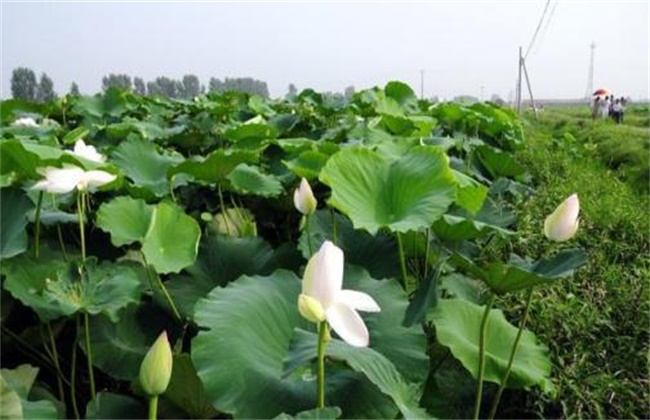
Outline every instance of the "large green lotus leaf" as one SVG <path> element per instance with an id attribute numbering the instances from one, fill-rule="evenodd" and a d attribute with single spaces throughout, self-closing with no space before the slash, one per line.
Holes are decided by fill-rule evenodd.
<path id="1" fill-rule="evenodd" d="M 99 392 L 93 400 L 89 401 L 86 407 L 86 419 L 122 419 L 147 418 L 147 410 L 143 404 L 136 399 L 123 395 L 116 394 L 108 392 Z"/>
<path id="2" fill-rule="evenodd" d="M 497 262 L 488 264 L 484 267 L 478 265 L 468 258 L 457 253 L 452 256 L 452 262 L 458 267 L 482 280 L 496 293 L 500 294 L 517 291 L 541 284 L 549 284 L 559 279 L 571 276 L 575 270 L 587 263 L 587 256 L 584 250 L 575 248 L 562 250 L 548 259 L 542 259 L 533 263 L 524 260 L 514 255 L 508 263 Z"/>
<path id="3" fill-rule="evenodd" d="M 153 143 L 137 138 L 133 138 L 122 142 L 112 153 L 112 160 L 135 185 L 138 188 L 144 189 L 159 197 L 169 194 L 169 183 L 167 180 L 167 172 L 169 168 L 183 160 L 182 156 L 175 154 L 160 154 Z"/>
<path id="4" fill-rule="evenodd" d="M 169 385 L 164 395 L 165 399 L 170 401 L 177 407 L 185 412 L 192 418 L 203 419 L 214 418 L 218 413 L 211 404 L 206 395 L 203 385 L 198 377 L 189 354 L 184 353 L 175 355 L 174 354 L 172 374 Z"/>
<path id="5" fill-rule="evenodd" d="M 128 305 L 120 315 L 120 319 L 116 322 L 104 316 L 91 317 L 90 336 L 93 355 L 93 364 L 104 372 L 116 379 L 130 381 L 134 380 L 138 376 L 141 363 L 152 342 L 157 338 L 161 331 L 169 328 L 173 321 L 164 311 L 153 305 Z M 85 345 L 81 348 L 85 352 Z"/>
<path id="6" fill-rule="evenodd" d="M 500 177 L 505 177 L 512 178 L 526 174 L 526 168 L 517 163 L 512 154 L 495 149 L 489 146 L 481 146 L 476 149 L 476 155 L 481 163 L 488 171 L 492 177 L 492 179 L 496 179 Z"/>
<path id="7" fill-rule="evenodd" d="M 86 119 L 95 120 L 105 117 L 118 117 L 133 107 L 132 101 L 133 97 L 132 93 L 112 88 L 101 94 L 97 94 L 93 96 L 79 96 L 74 99 L 73 110 L 77 113 L 83 115 Z"/>
<path id="8" fill-rule="evenodd" d="M 341 409 L 338 407 L 325 407 L 323 408 L 315 409 L 304 411 L 299 413 L 294 416 L 288 415 L 284 413 L 274 418 L 274 420 L 287 420 L 298 419 L 302 420 L 317 419 L 325 420 L 326 418 L 331 420 L 339 418 L 341 415 Z"/>
<path id="9" fill-rule="evenodd" d="M 128 196 L 122 196 L 102 204 L 98 210 L 96 224 L 99 228 L 111 234 L 111 243 L 118 247 L 124 245 L 130 244 L 137 241 L 142 242 L 144 239 L 150 224 L 154 207 L 146 204 L 144 200 L 132 198 Z"/>
<path id="10" fill-rule="evenodd" d="M 306 380 L 299 376 L 283 377 L 283 360 L 286 356 L 295 326 L 307 326 L 297 311 L 297 297 L 300 292 L 300 281 L 292 272 L 280 270 L 268 277 L 243 277 L 224 288 L 217 287 L 205 298 L 197 302 L 194 319 L 200 329 L 198 334 L 192 341 L 192 360 L 210 401 L 217 410 L 242 418 L 268 418 L 284 413 L 292 414 L 313 408 L 315 399 L 313 380 Z"/>
<path id="11" fill-rule="evenodd" d="M 19 176 L 34 179 L 42 177 L 35 169 L 41 166 L 55 165 L 64 152 L 61 149 L 56 147 L 34 143 L 30 141 L 22 141 L 15 139 L 2 139 L 0 142 L 0 172 L 3 174 L 14 172 Z"/>
<path id="12" fill-rule="evenodd" d="M 67 265 L 61 255 L 55 255 L 48 259 L 43 255 L 39 260 L 25 254 L 2 262 L 0 272 L 6 277 L 3 286 L 6 291 L 10 292 L 12 296 L 34 310 L 42 321 L 46 322 L 68 314 L 68 310 L 64 308 L 63 303 L 56 300 L 49 300 L 44 293 L 47 279 L 56 279 L 59 272 L 65 272 Z"/>
<path id="13" fill-rule="evenodd" d="M 259 154 L 252 151 L 219 149 L 212 152 L 204 158 L 199 156 L 188 159 L 173 167 L 169 170 L 168 174 L 172 176 L 178 173 L 185 173 L 193 176 L 195 180 L 217 183 L 224 181 L 227 175 L 241 163 L 256 163 L 259 159 Z"/>
<path id="14" fill-rule="evenodd" d="M 365 268 L 373 278 L 391 278 L 399 275 L 399 257 L 397 245 L 394 236 L 381 232 L 374 236 L 362 230 L 355 230 L 349 219 L 339 213 L 323 210 L 319 210 L 310 216 L 309 225 L 309 232 L 314 253 L 318 250 L 325 240 L 334 241 L 334 225 L 336 226 L 337 246 L 344 250 L 346 260 L 351 264 L 357 265 Z M 310 255 L 307 230 L 303 230 L 299 240 L 299 247 L 304 257 L 308 259 Z"/>
<path id="15" fill-rule="evenodd" d="M 283 193 L 282 183 L 273 175 L 263 173 L 258 166 L 253 166 L 242 163 L 238 165 L 228 174 L 227 178 L 230 182 L 233 189 L 237 192 L 246 195 L 254 195 L 264 197 L 276 197 Z"/>
<path id="16" fill-rule="evenodd" d="M 332 340 L 327 344 L 326 355 L 331 358 L 344 361 L 354 370 L 362 373 L 385 394 L 391 397 L 393 401 L 405 418 L 424 418 L 428 417 L 425 411 L 418 406 L 418 402 L 420 392 L 418 388 L 407 383 L 393 363 L 382 354 L 372 348 L 355 348 L 339 340 Z M 318 336 L 314 333 L 297 330 L 290 351 L 290 358 L 300 360 L 308 360 L 314 357 L 317 351 Z"/>
<path id="17" fill-rule="evenodd" d="M 461 207 L 473 214 L 479 211 L 483 205 L 488 193 L 488 188 L 472 178 L 456 170 L 452 170 L 452 171 L 457 182 L 456 195 L 456 203 Z"/>
<path id="18" fill-rule="evenodd" d="M 318 151 L 308 150 L 301 153 L 296 157 L 290 160 L 283 162 L 287 168 L 288 168 L 297 176 L 309 180 L 316 179 L 320 173 L 321 170 L 325 165 L 330 156 L 330 155 Z"/>
<path id="19" fill-rule="evenodd" d="M 8 369 L 1 369 L 0 374 L 0 418 L 5 419 L 21 418 L 22 419 L 55 419 L 59 418 L 56 406 L 50 401 L 45 400 L 35 401 L 29 401 L 28 397 L 33 385 L 39 369 L 29 365 L 23 364 L 12 370 Z"/>
<path id="20" fill-rule="evenodd" d="M 437 341 L 450 349 L 452 353 L 476 379 L 478 375 L 479 343 L 480 326 L 485 308 L 461 299 L 441 300 L 428 317 L 435 325 Z M 511 387 L 526 387 L 539 385 L 545 393 L 552 391 L 552 384 L 549 378 L 551 370 L 551 363 L 547 353 L 547 348 L 537 343 L 535 335 L 529 331 L 524 330 L 520 339 L 507 385 Z M 507 367 L 511 351 L 518 329 L 507 321 L 501 310 L 492 309 L 488 318 L 485 346 L 485 367 L 484 380 L 500 384 Z"/>
<path id="21" fill-rule="evenodd" d="M 269 244 L 259 237 L 237 237 L 222 235 L 210 235 L 203 238 L 200 244 L 197 260 L 192 266 L 187 268 L 187 275 L 173 276 L 165 285 L 173 297 L 181 313 L 189 319 L 193 316 L 195 303 L 217 286 L 224 286 L 243 275 L 268 275 L 275 269 L 274 252 Z"/>
<path id="22" fill-rule="evenodd" d="M 25 228 L 27 225 L 27 214 L 34 206 L 24 192 L 20 190 L 12 188 L 1 188 L 0 193 L 0 259 L 10 258 L 23 252 L 27 249 L 28 243 L 27 235 Z"/>
<path id="23" fill-rule="evenodd" d="M 154 208 L 148 230 L 142 243 L 142 250 L 148 263 L 152 265 L 158 273 L 177 273 L 182 269 L 193 264 L 196 259 L 201 231 L 197 222 L 176 205 L 166 202 L 161 202 Z"/>
<path id="24" fill-rule="evenodd" d="M 45 278 L 45 286 L 42 292 L 42 298 L 47 302 L 56 302 L 60 304 L 62 310 L 59 315 L 70 315 L 77 312 L 84 312 L 92 315 L 103 314 L 107 316 L 115 323 L 119 318 L 119 311 L 129 304 L 139 302 L 142 289 L 142 284 L 136 271 L 130 266 L 119 263 L 107 263 L 97 264 L 95 258 L 89 258 L 83 268 L 79 268 L 75 264 L 71 264 L 64 268 L 57 271 L 55 278 Z"/>
<path id="25" fill-rule="evenodd" d="M 320 180 L 332 188 L 331 204 L 351 218 L 355 228 L 368 230 L 372 234 L 385 227 L 397 232 L 405 232 L 428 227 L 440 217 L 454 200 L 455 190 L 455 181 L 445 154 L 435 147 L 417 146 L 395 161 L 368 149 L 356 148 L 345 149 L 332 156 L 321 172 Z"/>
<path id="26" fill-rule="evenodd" d="M 506 208 L 498 207 L 492 200 L 488 200 L 483 203 L 483 206 L 477 214 L 471 214 L 464 209 L 458 208 L 453 208 L 433 225 L 433 230 L 440 239 L 451 241 L 459 241 L 472 239 L 480 237 L 492 232 L 496 232 L 500 235 L 505 236 L 514 234 L 515 233 L 507 228 L 517 221 L 517 216 Z"/>
<path id="27" fill-rule="evenodd" d="M 229 129 L 225 131 L 224 136 L 225 138 L 234 142 L 238 148 L 243 148 L 254 149 L 258 148 L 269 140 L 277 137 L 277 130 L 273 126 L 266 123 L 260 117 L 259 122 L 252 121 Z"/>

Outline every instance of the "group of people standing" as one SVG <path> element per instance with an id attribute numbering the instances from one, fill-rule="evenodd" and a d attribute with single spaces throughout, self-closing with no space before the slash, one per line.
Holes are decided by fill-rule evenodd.
<path id="1" fill-rule="evenodd" d="M 606 119 L 610 117 L 617 123 L 622 123 L 624 115 L 626 100 L 625 98 L 615 98 L 614 95 L 607 95 L 602 100 L 600 95 L 594 98 L 592 110 L 592 116 L 594 120 L 599 118 Z"/>

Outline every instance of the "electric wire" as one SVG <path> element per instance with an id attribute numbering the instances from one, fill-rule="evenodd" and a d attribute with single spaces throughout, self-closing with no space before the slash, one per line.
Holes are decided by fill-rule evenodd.
<path id="1" fill-rule="evenodd" d="M 547 0 L 547 1 L 540 19 L 533 36 L 531 40 L 524 56 L 524 60 L 528 55 L 538 35 L 547 12 L 550 4 L 550 0 Z"/>

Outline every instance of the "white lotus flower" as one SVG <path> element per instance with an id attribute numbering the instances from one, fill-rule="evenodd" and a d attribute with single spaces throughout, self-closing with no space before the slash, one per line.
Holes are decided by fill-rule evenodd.
<path id="1" fill-rule="evenodd" d="M 369 334 L 364 322 L 356 311 L 379 312 L 380 308 L 373 298 L 362 292 L 342 289 L 344 264 L 344 258 L 343 251 L 331 242 L 326 240 L 317 253 L 312 256 L 306 267 L 302 284 L 302 293 L 299 297 L 298 302 L 299 311 L 307 319 L 313 322 L 320 322 L 326 320 L 332 328 L 341 338 L 352 346 L 365 347 L 369 345 Z"/>
<path id="2" fill-rule="evenodd" d="M 109 183 L 115 180 L 116 176 L 105 171 L 97 170 L 85 171 L 79 167 L 67 165 L 61 168 L 48 167 L 37 171 L 46 177 L 34 185 L 32 189 L 45 191 L 50 193 L 59 194 L 63 194 L 73 191 L 75 188 L 81 191 L 96 188 Z"/>
<path id="3" fill-rule="evenodd" d="M 573 194 L 557 207 L 554 212 L 545 219 L 544 228 L 544 234 L 548 239 L 559 242 L 565 241 L 571 239 L 577 232 L 579 224 L 579 200 L 577 194 Z"/>
<path id="4" fill-rule="evenodd" d="M 300 212 L 305 215 L 309 215 L 313 213 L 316 209 L 317 205 L 317 201 L 313 194 L 312 190 L 309 184 L 305 178 L 302 178 L 299 187 L 295 190 L 294 195 L 294 204 L 296 208 Z"/>
<path id="5" fill-rule="evenodd" d="M 97 152 L 96 148 L 91 145 L 86 145 L 82 138 L 76 141 L 73 151 L 69 152 L 75 155 L 97 163 L 102 163 L 106 160 L 105 156 Z"/>
<path id="6" fill-rule="evenodd" d="M 39 127 L 39 126 L 33 118 L 29 117 L 25 117 L 15 120 L 12 124 L 13 126 L 26 127 Z"/>

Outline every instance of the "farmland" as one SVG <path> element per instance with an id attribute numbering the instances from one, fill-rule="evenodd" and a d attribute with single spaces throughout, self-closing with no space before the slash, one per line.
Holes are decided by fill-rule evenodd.
<path id="1" fill-rule="evenodd" d="M 648 149 L 647 108 L 631 109 L 623 126 L 589 120 L 580 109 L 547 109 L 539 121 L 487 103 L 467 105 L 421 101 L 406 84 L 395 82 L 355 93 L 349 102 L 335 102 L 308 88 L 290 99 L 274 100 L 238 93 L 209 94 L 190 100 L 171 100 L 112 89 L 94 96 L 69 96 L 44 104 L 10 100 L 2 103 L 1 198 L 3 407 L 25 418 L 224 418 L 331 418 L 646 417 L 648 412 L 647 352 L 650 299 L 648 285 Z M 331 266 L 342 266 L 342 286 L 370 297 L 349 311 L 366 313 L 336 317 L 330 295 L 314 304 L 310 284 L 336 277 Z M 581 201 L 579 230 L 561 239 L 544 228 L 545 218 L 575 192 Z M 345 327 L 352 318 L 366 327 L 370 343 L 354 340 Z M 170 357 L 147 356 L 149 349 L 168 342 Z"/>

